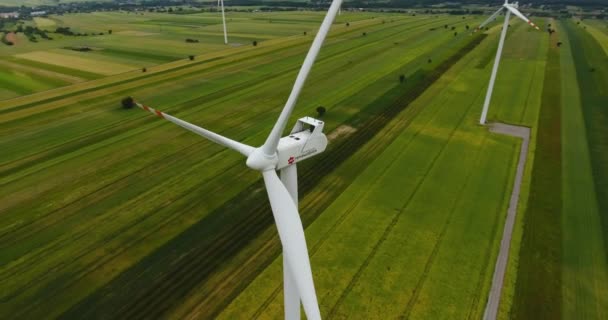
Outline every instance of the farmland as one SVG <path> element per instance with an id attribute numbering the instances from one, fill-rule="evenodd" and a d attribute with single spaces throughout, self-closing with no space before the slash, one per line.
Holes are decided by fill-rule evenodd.
<path id="1" fill-rule="evenodd" d="M 8 74 L 0 74 L 0 81 L 4 90 L 0 93 L 0 100 L 112 75 L 132 72 L 169 62 L 187 59 L 191 55 L 224 51 L 241 46 L 251 46 L 253 41 L 262 42 L 273 39 L 281 39 L 313 31 L 323 17 L 316 13 L 284 13 L 279 16 L 268 13 L 249 14 L 234 12 L 227 13 L 230 46 L 224 46 L 220 15 L 216 13 L 205 13 L 185 15 L 171 15 L 159 13 L 96 12 L 38 18 L 26 24 L 47 31 L 51 41 L 38 36 L 37 42 L 30 42 L 24 33 L 18 33 L 13 46 L 0 45 L 0 62 Z M 72 36 L 53 32 L 58 28 L 70 28 L 71 32 L 82 36 Z M 370 18 L 370 14 L 359 14 L 351 17 L 349 22 Z M 7 80 L 8 76 L 21 80 L 18 87 Z M 186 42 L 187 38 L 197 42 Z"/>
<path id="2" fill-rule="evenodd" d="M 38 18 L 31 22 L 42 28 L 66 27 L 89 36 L 53 35 L 54 39 L 31 42 L 21 34 L 14 46 L 0 47 L 0 217 L 0 318 L 166 318 L 273 319 L 283 317 L 281 250 L 260 175 L 246 169 L 243 158 L 147 113 L 119 107 L 126 95 L 180 118 L 251 145 L 261 145 L 275 121 L 323 14 L 318 12 L 228 13 L 229 45 L 224 45 L 220 16 L 212 12 L 178 15 L 154 13 L 97 12 Z M 300 203 L 323 318 L 347 319 L 430 318 L 475 319 L 483 316 L 519 154 L 519 139 L 493 133 L 477 125 L 500 30 L 500 20 L 490 25 L 489 31 L 472 35 L 467 30 L 483 21 L 484 16 L 416 15 L 344 12 L 335 23 L 308 80 L 292 118 L 315 114 L 316 106 L 328 108 L 323 118 L 330 143 L 327 152 L 299 165 Z M 608 145 L 605 122 L 608 73 L 605 62 L 606 35 L 599 22 L 589 21 L 586 29 L 570 20 L 537 20 L 542 27 L 550 23 L 558 29 L 555 35 L 533 30 L 519 20 L 512 21 L 488 119 L 531 127 L 532 136 L 499 318 L 564 317 L 604 318 L 608 313 L 607 225 Z"/>

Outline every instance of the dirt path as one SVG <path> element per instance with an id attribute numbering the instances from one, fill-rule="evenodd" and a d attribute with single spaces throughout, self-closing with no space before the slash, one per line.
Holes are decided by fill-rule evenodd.
<path id="1" fill-rule="evenodd" d="M 484 314 L 484 320 L 493 320 L 497 318 L 498 309 L 500 301 L 504 278 L 509 255 L 510 245 L 515 220 L 517 212 L 517 207 L 519 200 L 520 190 L 528 152 L 530 136 L 530 129 L 526 127 L 517 126 L 498 123 L 489 124 L 490 131 L 496 133 L 522 138 L 523 140 L 521 146 L 519 160 L 517 166 L 516 174 L 508 209 L 507 216 L 503 231 L 499 254 L 495 266 L 494 273 L 486 307 Z"/>

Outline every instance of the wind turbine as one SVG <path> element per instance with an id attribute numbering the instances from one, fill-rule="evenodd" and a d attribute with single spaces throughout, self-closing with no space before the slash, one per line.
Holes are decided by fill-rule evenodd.
<path id="1" fill-rule="evenodd" d="M 323 152 L 326 148 L 328 141 L 323 131 L 324 125 L 322 121 L 308 117 L 300 118 L 288 136 L 281 137 L 308 75 L 340 7 L 342 0 L 333 0 L 329 9 L 301 67 L 288 99 L 277 121 L 262 146 L 255 148 L 220 135 L 139 103 L 135 102 L 138 107 L 176 124 L 209 140 L 240 153 L 247 158 L 246 165 L 253 170 L 261 171 L 283 249 L 283 265 L 285 309 L 285 318 L 291 320 L 300 319 L 300 300 L 308 319 L 313 320 L 321 319 L 314 286 L 303 226 L 298 211 L 298 192 L 296 163 Z M 276 170 L 280 171 L 280 177 L 276 174 Z"/>
<path id="2" fill-rule="evenodd" d="M 493 20 L 506 8 L 506 12 L 498 47 L 486 95 L 480 120 L 481 125 L 485 125 L 488 110 L 496 77 L 506 35 L 509 24 L 510 14 L 512 13 L 523 20 L 528 24 L 539 31 L 539 27 L 535 25 L 532 21 L 522 14 L 518 9 L 518 2 L 508 3 L 508 0 L 505 0 L 505 4 L 500 8 L 478 27 L 475 30 L 475 32 L 482 28 Z"/>
<path id="3" fill-rule="evenodd" d="M 223 25 L 224 39 L 225 44 L 228 44 L 227 33 L 226 23 L 224 5 L 224 1 L 222 0 L 218 0 L 217 6 L 221 8 L 222 17 L 223 21 Z"/>

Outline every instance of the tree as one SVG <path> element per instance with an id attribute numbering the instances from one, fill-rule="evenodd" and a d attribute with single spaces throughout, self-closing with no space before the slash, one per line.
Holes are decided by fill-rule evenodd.
<path id="1" fill-rule="evenodd" d="M 430 58 L 428 58 L 428 63 L 432 63 L 432 59 Z"/>
<path id="2" fill-rule="evenodd" d="M 365 36 L 368 34 L 365 32 L 363 32 L 362 35 Z"/>
<path id="3" fill-rule="evenodd" d="M 307 32 L 305 31 L 304 30 L 303 35 L 307 35 Z"/>
<path id="4" fill-rule="evenodd" d="M 192 61 L 196 58 L 195 57 L 194 55 L 189 55 L 189 60 Z"/>
<path id="5" fill-rule="evenodd" d="M 142 72 L 145 72 L 143 73 L 147 72 L 147 68 L 145 66 L 143 69 L 142 67 Z"/>
<path id="6" fill-rule="evenodd" d="M 346 22 L 346 26 L 349 27 L 350 26 L 349 22 Z"/>
<path id="7" fill-rule="evenodd" d="M 318 113 L 319 118 L 323 117 L 323 116 L 326 112 L 326 108 L 322 106 L 320 106 L 316 108 L 316 112 Z"/>
<path id="8" fill-rule="evenodd" d="M 404 76 L 406 75 L 402 74 L 399 76 L 400 83 L 406 82 L 405 81 L 406 77 Z"/>
<path id="9" fill-rule="evenodd" d="M 109 35 L 111 35 L 113 31 L 111 30 L 113 29 L 109 29 L 108 32 Z"/>
<path id="10" fill-rule="evenodd" d="M 467 25 L 465 26 L 466 30 L 469 30 L 471 28 L 469 27 L 471 26 Z"/>
<path id="11" fill-rule="evenodd" d="M 444 28 L 447 29 L 448 27 L 447 23 L 446 25 L 445 23 Z"/>
<path id="12" fill-rule="evenodd" d="M 121 103 L 123 108 L 125 109 L 129 109 L 133 107 L 135 105 L 134 100 L 131 96 L 122 99 Z"/>
<path id="13" fill-rule="evenodd" d="M 257 41 L 254 40 L 252 44 L 254 45 L 252 46 L 257 46 Z"/>
<path id="14" fill-rule="evenodd" d="M 454 36 L 457 36 L 458 32 L 454 32 Z"/>
<path id="15" fill-rule="evenodd" d="M 563 42 L 557 42 L 557 46 L 560 47 L 561 47 L 562 43 Z"/>

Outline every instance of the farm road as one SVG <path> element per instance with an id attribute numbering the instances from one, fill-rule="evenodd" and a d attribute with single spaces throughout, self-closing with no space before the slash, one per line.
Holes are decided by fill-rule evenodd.
<path id="1" fill-rule="evenodd" d="M 509 204 L 506 221 L 504 226 L 500 249 L 497 259 L 491 286 L 486 307 L 484 314 L 484 320 L 495 320 L 497 316 L 501 295 L 505 273 L 509 255 L 510 244 L 515 220 L 517 212 L 517 207 L 519 200 L 520 190 L 528 152 L 530 136 L 530 129 L 527 127 L 517 126 L 499 123 L 493 123 L 488 125 L 491 132 L 522 138 L 522 141 L 515 179 Z"/>

